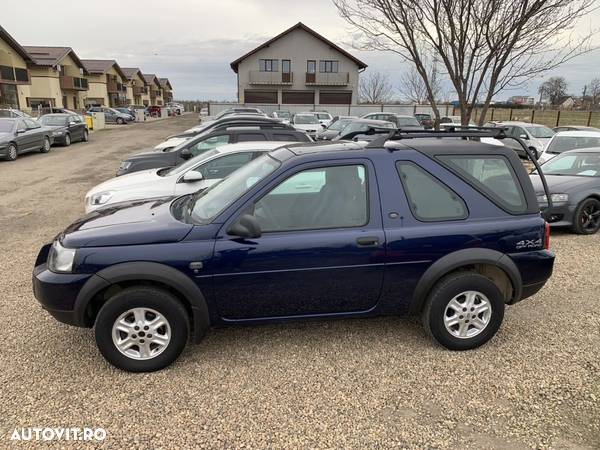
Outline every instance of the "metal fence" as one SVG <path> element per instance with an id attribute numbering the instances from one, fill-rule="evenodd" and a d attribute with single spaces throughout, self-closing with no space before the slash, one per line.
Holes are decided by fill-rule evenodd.
<path id="1" fill-rule="evenodd" d="M 412 115 L 416 113 L 427 113 L 433 116 L 433 112 L 430 106 L 424 105 L 405 105 L 393 104 L 387 105 L 383 104 L 339 105 L 304 104 L 300 105 L 286 104 L 253 104 L 231 103 L 208 103 L 208 115 L 213 116 L 229 108 L 236 107 L 250 107 L 259 108 L 266 113 L 270 115 L 273 111 L 280 110 L 290 111 L 292 114 L 309 111 L 328 111 L 332 116 L 346 115 L 359 117 L 372 112 L 389 112 L 406 115 Z M 453 110 L 452 105 L 442 105 L 439 107 L 441 115 L 451 115 Z"/>

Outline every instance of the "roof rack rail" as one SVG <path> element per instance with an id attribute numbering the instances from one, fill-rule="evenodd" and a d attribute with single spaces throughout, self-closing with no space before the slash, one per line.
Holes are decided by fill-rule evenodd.
<path id="1" fill-rule="evenodd" d="M 507 128 L 503 127 L 484 127 L 462 126 L 450 126 L 443 130 L 411 130 L 393 129 L 395 130 L 370 128 L 367 131 L 352 133 L 350 139 L 357 135 L 367 135 L 382 134 L 382 136 L 375 139 L 367 144 L 366 148 L 383 148 L 388 140 L 414 139 L 419 138 L 481 138 L 486 137 L 498 139 L 512 139 L 518 142 L 524 151 L 526 156 L 533 164 L 540 178 L 548 202 L 547 207 L 541 214 L 546 219 L 552 208 L 552 202 L 551 197 L 545 176 L 536 158 L 524 141 L 520 138 L 506 135 Z"/>

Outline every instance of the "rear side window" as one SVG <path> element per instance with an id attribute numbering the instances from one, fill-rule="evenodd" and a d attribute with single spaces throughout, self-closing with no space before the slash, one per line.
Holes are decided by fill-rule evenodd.
<path id="1" fill-rule="evenodd" d="M 511 213 L 521 213 L 526 211 L 527 205 L 522 188 L 509 162 L 502 156 L 441 155 L 436 157 L 455 171 L 465 180 L 501 207 Z"/>
<path id="2" fill-rule="evenodd" d="M 266 141 L 267 139 L 264 133 L 239 133 L 237 137 L 237 141 L 239 142 L 256 141 Z"/>
<path id="3" fill-rule="evenodd" d="M 273 133 L 272 137 L 273 141 L 288 141 L 292 142 L 297 140 L 295 136 L 293 134 L 285 133 Z"/>
<path id="4" fill-rule="evenodd" d="M 397 170 L 401 180 L 412 213 L 418 220 L 427 222 L 434 221 L 460 220 L 466 218 L 468 214 L 466 205 L 462 199 L 452 190 L 432 175 L 414 163 L 405 161 L 401 161 L 396 163 Z"/>

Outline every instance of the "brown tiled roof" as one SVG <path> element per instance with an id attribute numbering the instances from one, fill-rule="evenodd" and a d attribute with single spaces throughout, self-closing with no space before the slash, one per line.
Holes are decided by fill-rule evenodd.
<path id="1" fill-rule="evenodd" d="M 28 62 L 32 62 L 31 58 L 24 48 L 0 25 L 0 40 L 4 41 L 12 48 L 24 59 Z"/>
<path id="2" fill-rule="evenodd" d="M 84 65 L 75 53 L 72 48 L 68 47 L 33 46 L 24 46 L 24 48 L 30 56 L 35 64 L 41 66 L 54 66 L 60 63 L 64 57 L 70 54 L 74 61 L 81 67 L 85 69 Z"/>
<path id="3" fill-rule="evenodd" d="M 88 72 L 92 74 L 102 74 L 108 71 L 113 65 L 122 78 L 127 78 L 115 60 L 95 60 L 85 59 L 81 61 Z"/>
<path id="4" fill-rule="evenodd" d="M 128 80 L 132 80 L 134 76 L 139 73 L 140 77 L 145 80 L 141 71 L 139 68 L 121 68 L 123 72 L 126 76 Z"/>
<path id="5" fill-rule="evenodd" d="M 156 83 L 159 87 L 160 85 L 160 83 L 158 79 L 155 74 L 142 74 L 147 84 Z"/>
<path id="6" fill-rule="evenodd" d="M 159 78 L 159 80 L 161 87 L 166 88 L 168 87 L 169 90 L 172 90 L 172 86 L 168 78 Z"/>
<path id="7" fill-rule="evenodd" d="M 305 25 L 301 21 L 295 25 L 257 47 L 231 63 L 230 65 L 233 70 L 237 73 L 239 63 L 243 60 L 262 49 L 269 46 L 270 44 L 297 29 L 301 29 L 310 34 L 344 55 L 356 63 L 360 69 L 365 69 L 367 65 L 340 47 Z"/>

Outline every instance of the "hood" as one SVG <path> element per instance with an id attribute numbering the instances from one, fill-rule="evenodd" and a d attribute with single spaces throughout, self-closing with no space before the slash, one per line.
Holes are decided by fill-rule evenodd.
<path id="1" fill-rule="evenodd" d="M 142 159 L 146 157 L 148 156 L 146 155 L 153 155 L 157 153 L 163 153 L 165 149 L 146 148 L 148 149 L 141 150 L 140 152 L 134 154 L 127 157 L 124 161 L 128 161 L 133 160 L 140 158 Z"/>
<path id="2" fill-rule="evenodd" d="M 304 131 L 317 131 L 322 129 L 320 123 L 317 123 L 313 124 L 293 124 L 293 127 L 299 130 Z"/>
<path id="3" fill-rule="evenodd" d="M 69 248 L 134 245 L 174 242 L 182 240 L 194 226 L 180 222 L 171 215 L 170 208 L 171 201 L 176 197 L 166 197 L 159 199 L 134 201 L 117 204 L 97 210 L 84 216 L 66 228 L 60 237 L 62 245 Z"/>
<path id="4" fill-rule="evenodd" d="M 190 138 L 172 138 L 164 141 L 154 147 L 154 149 L 158 150 L 162 150 L 162 149 L 175 147 L 185 142 L 190 139 L 192 136 L 190 136 Z"/>
<path id="5" fill-rule="evenodd" d="M 117 191 L 134 188 L 141 185 L 147 185 L 155 181 L 164 179 L 164 177 L 159 176 L 158 173 L 159 169 L 150 169 L 131 173 L 110 179 L 96 186 L 89 191 L 85 196 L 95 193 L 106 191 Z"/>
<path id="6" fill-rule="evenodd" d="M 573 176 L 550 175 L 546 174 L 545 177 L 551 194 L 560 193 L 572 193 L 581 189 L 588 184 L 595 185 L 600 184 L 600 181 L 595 177 Z M 544 192 L 540 177 L 538 175 L 532 174 L 530 177 L 536 194 L 543 194 Z"/>

